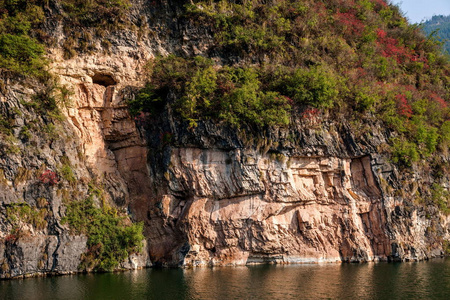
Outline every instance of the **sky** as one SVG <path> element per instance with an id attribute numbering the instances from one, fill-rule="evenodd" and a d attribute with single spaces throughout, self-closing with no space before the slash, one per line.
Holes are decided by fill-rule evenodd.
<path id="1" fill-rule="evenodd" d="M 399 5 L 401 9 L 404 13 L 411 23 L 420 23 L 421 21 L 425 21 L 429 19 L 434 15 L 450 15 L 450 0 L 391 0 L 392 3 Z"/>

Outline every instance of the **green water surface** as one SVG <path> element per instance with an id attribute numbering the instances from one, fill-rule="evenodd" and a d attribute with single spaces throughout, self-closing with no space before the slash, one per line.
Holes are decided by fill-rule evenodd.
<path id="1" fill-rule="evenodd" d="M 445 259 L 436 259 L 426 262 L 398 263 L 336 264 L 314 265 L 316 264 L 284 266 L 276 265 L 188 269 L 151 269 L 119 273 L 101 274 L 93 274 L 5 281 L 0 281 L 0 299 L 163 299 L 450 299 L 450 258 Z"/>

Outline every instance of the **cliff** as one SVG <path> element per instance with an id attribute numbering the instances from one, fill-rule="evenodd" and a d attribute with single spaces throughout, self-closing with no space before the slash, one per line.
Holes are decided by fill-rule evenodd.
<path id="1" fill-rule="evenodd" d="M 399 171 L 385 156 L 377 154 L 376 149 L 387 141 L 381 132 L 374 132 L 371 139 L 357 139 L 341 122 L 332 121 L 319 127 L 299 121 L 288 129 L 272 130 L 258 137 L 259 143 L 249 141 L 232 130 L 208 122 L 200 124 L 194 131 L 181 130 L 183 126 L 172 121 L 170 115 L 164 115 L 146 131 L 152 151 L 148 158 L 151 167 L 149 181 L 153 189 L 149 221 L 149 228 L 160 228 L 150 233 L 150 252 L 154 262 L 171 265 L 176 264 L 187 266 L 242 264 L 268 262 L 276 263 L 399 260 L 420 260 L 442 255 L 442 250 L 438 236 L 448 236 L 448 218 L 439 214 L 429 215 L 428 208 L 418 207 L 410 201 L 419 186 L 430 180 L 429 174 L 421 174 L 414 179 Z M 162 143 L 158 132 L 161 128 L 171 132 L 171 145 Z"/>
<path id="2" fill-rule="evenodd" d="M 399 260 L 421 260 L 443 255 L 450 236 L 450 220 L 448 216 L 449 164 L 448 146 L 444 137 L 434 153 L 422 155 L 414 161 L 391 150 L 394 142 L 408 134 L 394 130 L 372 110 L 361 112 L 361 106 L 351 108 L 344 105 L 350 93 L 328 94 L 327 99 L 319 103 L 320 93 L 308 100 L 293 97 L 293 104 L 281 104 L 257 124 L 244 113 L 234 111 L 232 121 L 213 115 L 221 106 L 190 108 L 179 103 L 183 86 L 191 86 L 188 77 L 180 77 L 182 88 L 162 86 L 160 82 L 177 82 L 156 77 L 147 65 L 161 55 L 175 54 L 186 58 L 200 55 L 212 58 L 214 70 L 251 64 L 258 65 L 273 61 L 277 53 L 264 54 L 250 45 L 237 49 L 236 42 L 218 44 L 217 27 L 196 24 L 199 19 L 210 25 L 208 7 L 196 4 L 201 13 L 184 1 L 116 1 L 112 8 L 98 0 L 106 25 L 89 15 L 90 9 L 75 1 L 35 1 L 46 17 L 39 25 L 41 35 L 47 36 L 46 49 L 50 79 L 2 66 L 0 175 L 0 261 L 2 278 L 52 274 L 162 266 L 236 265 L 266 262 L 279 263 Z M 109 255 L 113 248 L 91 227 L 91 222 L 106 232 L 119 232 L 117 240 L 125 252 Z M 143 89 L 150 94 L 165 91 L 163 96 L 137 107 L 138 116 L 129 113 L 129 104 L 134 109 L 142 97 L 142 88 L 149 82 L 160 86 Z M 304 52 L 309 64 L 315 64 L 316 54 Z M 267 84 L 274 94 L 291 91 Z M 448 100 L 440 85 L 434 84 L 435 91 Z M 83 7 L 86 19 L 69 5 Z M 440 126 L 448 120 L 448 113 L 433 126 Z M 145 239 L 140 246 L 139 230 L 143 229 Z M 335 73 L 318 69 L 320 76 Z M 367 1 L 384 7 L 384 1 Z M 335 50 L 316 48 L 325 54 Z M 340 104 L 332 108 L 328 98 Z M 446 205 L 429 200 L 432 196 Z M 344 64 L 347 58 L 340 56 L 339 61 Z M 207 97 L 213 101 L 216 91 Z M 279 115 L 283 107 L 289 113 Z M 244 84 L 233 80 L 233 86 Z M 165 65 L 161 74 L 171 66 Z"/>

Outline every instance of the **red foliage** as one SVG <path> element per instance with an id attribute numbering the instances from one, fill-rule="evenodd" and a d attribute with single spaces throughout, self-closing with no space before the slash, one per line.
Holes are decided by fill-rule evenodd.
<path id="1" fill-rule="evenodd" d="M 312 120 L 318 117 L 319 113 L 320 113 L 319 109 L 313 108 L 309 108 L 311 109 L 306 109 L 302 114 L 302 118 L 310 120 Z"/>
<path id="2" fill-rule="evenodd" d="M 289 6 L 288 11 L 291 15 L 295 15 L 294 16 L 298 14 L 297 10 L 295 8 L 291 7 L 290 8 Z"/>
<path id="3" fill-rule="evenodd" d="M 219 81 L 218 86 L 217 86 L 220 93 L 222 94 L 226 94 L 230 92 L 235 88 L 235 84 L 233 82 L 229 81 Z"/>
<path id="4" fill-rule="evenodd" d="M 357 73 L 357 74 L 359 78 L 363 78 L 363 77 L 367 76 L 367 72 L 364 68 L 360 67 L 359 67 L 356 69 Z"/>
<path id="5" fill-rule="evenodd" d="M 448 106 L 448 104 L 444 99 L 440 97 L 435 93 L 431 93 L 430 96 L 431 99 L 439 105 L 442 109 L 446 109 Z"/>
<path id="6" fill-rule="evenodd" d="M 399 63 L 404 63 L 409 61 L 414 62 L 422 62 L 427 63 L 427 59 L 415 51 L 404 46 L 399 44 L 398 40 L 392 37 L 388 37 L 386 32 L 381 29 L 377 29 L 377 44 L 383 56 L 388 58 L 391 57 L 395 59 Z"/>
<path id="7" fill-rule="evenodd" d="M 398 94 L 397 96 L 396 94 L 397 106 L 397 112 L 402 116 L 409 118 L 411 118 L 411 117 L 413 113 L 411 105 L 409 105 L 408 100 L 407 102 L 406 96 L 402 94 Z"/>
<path id="8" fill-rule="evenodd" d="M 320 18 L 325 18 L 327 15 L 328 14 L 327 9 L 324 3 L 320 2 L 315 2 L 313 7 L 314 9 L 314 10 Z"/>
<path id="9" fill-rule="evenodd" d="M 10 234 L 5 237 L 5 242 L 13 243 L 16 242 L 17 238 L 18 240 L 18 236 L 15 234 Z"/>
<path id="10" fill-rule="evenodd" d="M 39 178 L 40 181 L 45 184 L 54 185 L 58 183 L 58 179 L 56 173 L 50 170 L 47 170 L 43 172 Z"/>
<path id="11" fill-rule="evenodd" d="M 287 101 L 289 105 L 293 106 L 294 104 L 294 103 L 293 99 L 290 98 L 286 96 L 283 96 Z"/>
<path id="12" fill-rule="evenodd" d="M 364 31 L 365 27 L 365 26 L 362 21 L 358 19 L 353 11 L 345 12 L 343 13 L 338 11 L 335 16 L 336 20 L 338 20 L 338 25 L 339 25 L 343 26 L 345 34 L 351 36 L 357 36 L 357 37 L 361 36 Z"/>
<path id="13" fill-rule="evenodd" d="M 386 32 L 384 31 L 385 30 L 379 29 L 377 31 L 377 36 L 379 40 L 385 39 L 386 37 Z"/>
<path id="14" fill-rule="evenodd" d="M 406 55 L 405 50 L 404 48 L 398 47 L 398 41 L 394 38 L 390 38 L 386 36 L 386 32 L 382 30 L 377 31 L 378 40 L 378 44 L 382 50 L 381 49 L 381 54 L 385 57 L 392 57 L 396 59 L 397 63 L 401 63 L 401 58 Z"/>

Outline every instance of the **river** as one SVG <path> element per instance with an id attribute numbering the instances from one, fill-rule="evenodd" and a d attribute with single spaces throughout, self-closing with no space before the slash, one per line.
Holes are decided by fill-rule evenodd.
<path id="1" fill-rule="evenodd" d="M 0 281 L 0 299 L 38 299 L 213 299 L 450 299 L 450 258 L 446 259 L 436 259 L 426 262 L 390 263 L 276 265 L 188 269 L 150 269 L 117 273 L 72 275 L 68 276 Z"/>

